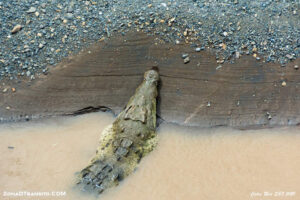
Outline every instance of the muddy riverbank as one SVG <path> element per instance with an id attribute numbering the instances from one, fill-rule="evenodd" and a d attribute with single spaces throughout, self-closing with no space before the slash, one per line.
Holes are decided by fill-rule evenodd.
<path id="1" fill-rule="evenodd" d="M 158 105 L 158 114 L 161 120 L 188 126 L 212 127 L 225 126 L 245 129 L 250 128 L 261 128 L 292 125 L 297 125 L 300 121 L 300 71 L 293 67 L 300 64 L 299 59 L 289 63 L 286 67 L 282 67 L 278 64 L 262 62 L 257 60 L 252 56 L 244 56 L 232 64 L 220 64 L 216 61 L 213 50 L 197 52 L 187 44 L 178 45 L 166 43 L 158 37 L 151 37 L 139 32 L 134 31 L 124 36 L 119 36 L 97 43 L 74 57 L 70 57 L 50 71 L 47 76 L 43 76 L 28 86 L 28 82 L 22 82 L 12 86 L 6 85 L 1 88 L 7 88 L 7 92 L 0 94 L 0 122 L 31 120 L 37 118 L 64 115 L 70 115 L 101 110 L 110 110 L 116 114 L 120 112 L 126 104 L 138 85 L 142 81 L 143 73 L 153 66 L 157 66 L 160 74 Z M 185 64 L 182 57 L 183 54 L 189 54 L 190 61 Z"/>

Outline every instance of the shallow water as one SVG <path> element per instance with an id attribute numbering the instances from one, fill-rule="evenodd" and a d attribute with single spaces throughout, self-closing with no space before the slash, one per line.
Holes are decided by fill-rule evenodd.
<path id="1" fill-rule="evenodd" d="M 104 193 L 100 199 L 107 200 L 163 199 L 167 200 L 186 199 L 192 200 L 197 199 L 228 199 L 232 200 L 257 199 L 300 199 L 300 129 L 296 127 L 266 130 L 241 131 L 228 129 L 194 129 L 162 124 L 159 128 L 159 144 L 153 152 L 142 160 L 137 171 L 122 182 L 120 186 Z M 113 115 L 102 113 L 96 113 L 77 117 L 53 119 L 44 121 L 2 125 L 0 127 L 0 199 L 71 199 L 94 199 L 90 196 L 79 194 L 73 189 L 75 173 L 84 167 L 95 152 L 101 130 L 113 121 Z M 24 192 L 22 197 L 13 196 L 19 191 L 38 192 L 46 192 L 29 197 Z"/>

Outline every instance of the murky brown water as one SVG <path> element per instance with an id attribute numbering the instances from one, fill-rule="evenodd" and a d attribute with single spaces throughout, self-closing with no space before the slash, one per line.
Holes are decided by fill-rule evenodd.
<path id="1" fill-rule="evenodd" d="M 159 145 L 150 155 L 143 159 L 137 171 L 131 176 L 122 182 L 120 186 L 103 194 L 100 199 L 107 200 L 151 200 L 155 199 L 166 200 L 186 199 L 190 200 L 197 199 L 213 200 L 217 199 L 234 200 L 252 199 L 256 200 L 283 199 L 300 199 L 300 128 L 289 128 L 268 130 L 242 131 L 227 129 L 196 130 L 169 125 L 161 125 L 158 132 L 159 136 Z M 74 178 L 74 173 L 83 168 L 94 154 L 97 146 L 99 135 L 104 127 L 112 122 L 114 118 L 109 114 L 97 113 L 72 118 L 47 120 L 47 121 L 2 125 L 0 127 L 0 199 L 28 199 L 32 200 L 51 199 L 91 199 L 91 196 L 80 195 L 72 190 Z M 42 192 L 44 196 L 26 197 L 26 195 L 21 197 L 11 196 L 19 191 Z"/>

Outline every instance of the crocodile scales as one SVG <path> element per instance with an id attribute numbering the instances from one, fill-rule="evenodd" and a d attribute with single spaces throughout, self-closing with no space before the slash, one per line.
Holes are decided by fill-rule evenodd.
<path id="1" fill-rule="evenodd" d="M 159 79 L 159 73 L 155 70 L 152 69 L 145 72 L 144 76 L 144 80 L 136 90 L 134 95 L 130 99 L 126 107 L 117 117 L 114 122 L 103 130 L 100 139 L 100 144 L 95 155 L 90 162 L 91 163 L 79 173 L 77 185 L 84 191 L 95 192 L 99 194 L 105 190 L 119 184 L 119 182 L 133 172 L 136 168 L 140 160 L 146 155 L 153 150 L 157 142 L 156 131 L 156 109 L 157 83 Z"/>

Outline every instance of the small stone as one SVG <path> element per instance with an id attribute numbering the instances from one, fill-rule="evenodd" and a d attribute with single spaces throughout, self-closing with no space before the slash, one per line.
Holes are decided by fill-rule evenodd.
<path id="1" fill-rule="evenodd" d="M 184 58 L 184 64 L 186 64 L 190 62 L 190 58 L 189 57 L 185 57 L 187 58 Z"/>
<path id="2" fill-rule="evenodd" d="M 34 7 L 30 7 L 30 9 L 26 12 L 28 13 L 32 13 L 36 12 L 36 8 Z"/>
<path id="3" fill-rule="evenodd" d="M 167 4 L 166 3 L 162 3 L 161 4 L 163 7 L 167 7 Z"/>
<path id="4" fill-rule="evenodd" d="M 11 88 L 12 92 L 15 92 L 17 90 L 15 88 Z"/>
<path id="5" fill-rule="evenodd" d="M 281 85 L 282 85 L 284 88 L 287 84 L 284 80 Z"/>
<path id="6" fill-rule="evenodd" d="M 223 34 L 225 37 L 228 36 L 228 32 L 224 31 L 226 32 L 223 32 Z"/>
<path id="7" fill-rule="evenodd" d="M 3 89 L 3 93 L 7 92 L 7 90 L 9 89 L 5 88 Z"/>
<path id="8" fill-rule="evenodd" d="M 226 50 L 227 46 L 225 43 L 222 43 L 221 46 L 223 50 Z"/>
<path id="9" fill-rule="evenodd" d="M 38 17 L 39 16 L 39 12 L 35 12 L 35 16 Z"/>
<path id="10" fill-rule="evenodd" d="M 207 102 L 207 107 L 210 107 L 211 105 L 211 103 L 209 102 Z"/>
<path id="11" fill-rule="evenodd" d="M 71 20 L 73 18 L 73 14 L 71 13 L 67 13 L 66 16 L 67 19 Z"/>
<path id="12" fill-rule="evenodd" d="M 12 34 L 14 34 L 18 32 L 22 29 L 22 26 L 19 24 L 15 26 L 14 27 L 11 31 Z"/>
<path id="13" fill-rule="evenodd" d="M 216 70 L 220 70 L 218 69 L 222 68 L 222 65 L 220 65 L 216 67 Z"/>
<path id="14" fill-rule="evenodd" d="M 195 48 L 196 53 L 197 52 L 200 52 L 202 50 L 200 49 L 202 48 L 199 47 Z"/>
<path id="15" fill-rule="evenodd" d="M 226 61 L 223 59 L 219 60 L 217 60 L 217 61 L 218 64 L 222 64 Z"/>
<path id="16" fill-rule="evenodd" d="M 72 13 L 74 10 L 72 6 L 71 6 L 69 7 L 68 7 L 67 11 L 68 13 Z"/>
<path id="17" fill-rule="evenodd" d="M 185 37 L 188 35 L 188 30 L 186 29 L 183 34 Z"/>
<path id="18" fill-rule="evenodd" d="M 5 108 L 8 110 L 10 110 L 10 107 L 8 106 Z"/>
<path id="19" fill-rule="evenodd" d="M 287 54 L 286 57 L 291 60 L 294 58 L 293 55 Z"/>
<path id="20" fill-rule="evenodd" d="M 41 43 L 39 45 L 40 50 L 41 49 L 45 46 Z"/>
<path id="21" fill-rule="evenodd" d="M 151 8 L 152 6 L 152 4 L 148 4 L 148 8 Z"/>
<path id="22" fill-rule="evenodd" d="M 64 23 L 66 24 L 68 21 L 67 19 L 64 19 L 63 22 Z"/>
<path id="23" fill-rule="evenodd" d="M 300 66 L 296 65 L 295 64 L 294 69 L 298 70 L 300 68 L 298 67 Z"/>
<path id="24" fill-rule="evenodd" d="M 271 114 L 268 112 L 266 114 L 268 118 L 268 120 L 271 120 L 272 118 Z"/>
<path id="25" fill-rule="evenodd" d="M 186 53 L 185 53 L 183 54 L 182 55 L 182 59 L 184 59 L 188 57 L 190 55 Z"/>
<path id="26" fill-rule="evenodd" d="M 42 70 L 43 74 L 47 75 L 48 73 L 48 69 L 47 68 Z"/>
<path id="27" fill-rule="evenodd" d="M 27 76 L 30 76 L 31 74 L 30 70 L 29 72 L 28 70 L 26 73 Z"/>

